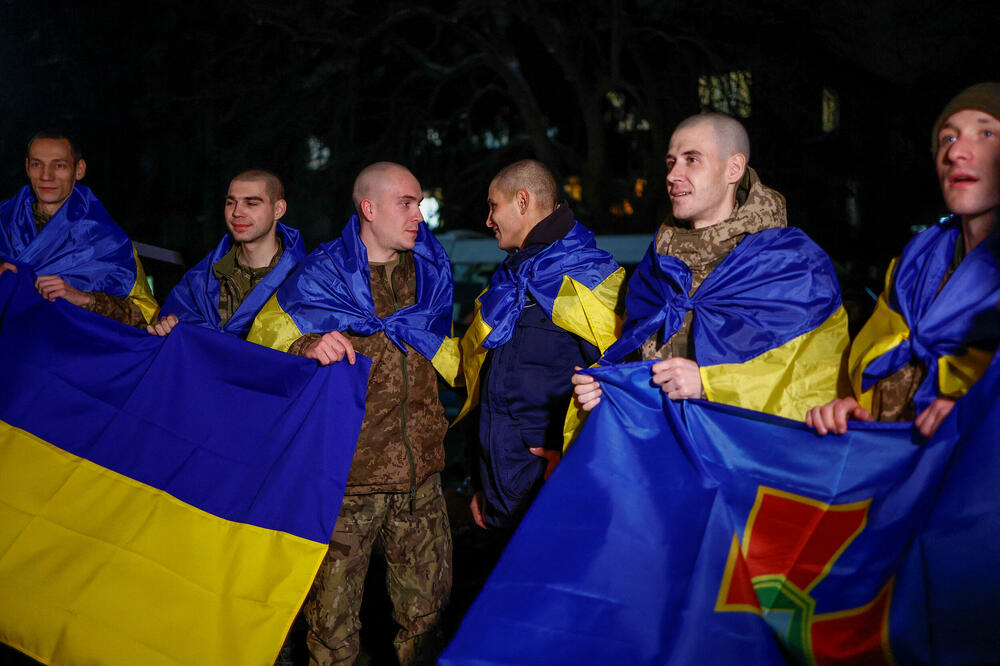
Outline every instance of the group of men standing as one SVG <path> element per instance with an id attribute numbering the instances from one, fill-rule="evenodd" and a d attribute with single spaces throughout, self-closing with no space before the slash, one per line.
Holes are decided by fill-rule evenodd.
<path id="1" fill-rule="evenodd" d="M 647 254 L 626 285 L 624 272 L 560 198 L 551 171 L 534 159 L 517 162 L 500 171 L 489 185 L 487 225 L 508 254 L 476 302 L 472 323 L 460 341 L 452 337 L 453 286 L 448 256 L 421 219 L 421 184 L 406 167 L 385 161 L 367 166 L 356 178 L 352 195 L 356 212 L 339 237 L 306 254 L 298 232 L 280 222 L 288 209 L 280 179 L 265 170 L 246 171 L 232 178 L 224 207 L 228 232 L 213 252 L 188 272 L 166 299 L 158 317 L 137 253 L 82 180 L 87 166 L 70 139 L 56 132 L 40 133 L 29 143 L 25 166 L 31 183 L 0 207 L 0 271 L 29 268 L 41 297 L 66 301 L 163 336 L 180 323 L 201 325 L 321 363 L 354 362 L 359 352 L 372 359 L 364 419 L 330 547 L 305 606 L 311 664 L 352 663 L 359 652 L 359 612 L 372 548 L 385 552 L 388 590 L 399 626 L 395 649 L 402 664 L 428 662 L 440 648 L 435 629 L 451 589 L 451 534 L 440 481 L 447 424 L 438 394 L 438 376 L 469 391 L 462 415 L 479 410 L 476 492 L 469 506 L 477 526 L 503 531 L 515 528 L 584 419 L 600 402 L 601 386 L 582 370 L 597 363 L 650 360 L 650 381 L 672 399 L 702 398 L 805 421 L 821 434 L 846 431 L 848 418 L 912 421 L 928 437 L 985 369 L 1000 342 L 1000 84 L 986 83 L 965 90 L 946 107 L 934 129 L 933 147 L 941 190 L 952 216 L 915 237 L 891 268 L 874 314 L 851 344 L 834 267 L 824 252 L 801 231 L 787 225 L 784 197 L 764 185 L 750 165 L 750 141 L 740 122 L 719 114 L 703 114 L 683 120 L 671 137 L 665 163 L 672 215 L 658 229 Z"/>

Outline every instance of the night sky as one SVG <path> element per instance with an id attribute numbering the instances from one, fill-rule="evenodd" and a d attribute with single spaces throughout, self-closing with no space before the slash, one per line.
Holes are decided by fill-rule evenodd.
<path id="1" fill-rule="evenodd" d="M 378 159 L 397 160 L 411 167 L 426 190 L 441 193 L 443 229 L 484 229 L 486 187 L 498 168 L 523 157 L 538 157 L 551 166 L 562 184 L 579 183 L 580 199 L 571 201 L 579 219 L 599 233 L 652 233 L 666 211 L 663 156 L 672 128 L 681 118 L 700 111 L 699 78 L 740 73 L 749 81 L 749 117 L 742 118 L 752 137 L 752 166 L 788 199 L 790 223 L 804 228 L 836 261 L 847 295 L 878 288 L 888 259 L 901 250 L 915 224 L 930 224 L 943 212 L 929 150 L 930 126 L 947 99 L 972 82 L 1000 79 L 999 10 L 996 1 L 954 4 L 875 0 L 868 2 L 607 2 L 310 2 L 107 2 L 99 6 L 0 0 L 0 113 L 5 121 L 0 138 L 0 196 L 10 197 L 26 182 L 22 166 L 25 140 L 38 129 L 56 125 L 80 137 L 89 166 L 86 181 L 134 240 L 181 251 L 190 266 L 207 253 L 223 233 L 222 204 L 230 176 L 251 166 L 273 169 L 287 182 L 289 209 L 285 222 L 302 229 L 309 248 L 336 235 L 351 214 L 349 190 L 359 168 Z M 834 128 L 821 126 L 824 89 L 836 97 L 839 120 Z"/>

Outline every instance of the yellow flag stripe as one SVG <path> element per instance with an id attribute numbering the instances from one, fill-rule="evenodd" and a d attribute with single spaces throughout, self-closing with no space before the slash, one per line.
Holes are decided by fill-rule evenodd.
<path id="1" fill-rule="evenodd" d="M 803 420 L 808 409 L 835 399 L 843 357 L 848 345 L 847 314 L 841 306 L 817 328 L 743 363 L 723 364 L 701 367 L 700 372 L 705 393 L 709 400 L 764 412 L 796 420 Z"/>
<path id="2" fill-rule="evenodd" d="M 140 310 L 147 323 L 154 323 L 159 313 L 160 308 L 150 289 L 149 284 L 137 251 L 133 244 L 133 252 L 136 265 L 136 280 L 126 300 L 133 302 Z"/>
<path id="3" fill-rule="evenodd" d="M 292 343 L 303 335 L 292 318 L 280 307 L 276 294 L 271 296 L 256 316 L 247 337 L 248 341 L 278 350 L 287 352 Z"/>
<path id="4" fill-rule="evenodd" d="M 159 490 L 70 454 L 24 431 L 0 421 L 0 639 L 46 663 L 193 664 L 271 664 L 323 558 L 327 545 L 250 525 L 228 521 L 197 509 Z"/>

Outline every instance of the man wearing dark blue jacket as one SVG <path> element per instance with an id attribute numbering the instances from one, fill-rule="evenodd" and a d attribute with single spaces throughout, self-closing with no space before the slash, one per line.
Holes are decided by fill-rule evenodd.
<path id="1" fill-rule="evenodd" d="M 504 168 L 493 180 L 489 188 L 487 225 L 495 234 L 499 247 L 510 253 L 491 278 L 489 286 L 477 299 L 473 323 L 462 340 L 463 366 L 469 397 L 463 414 L 475 404 L 480 406 L 478 488 L 470 504 L 474 519 L 481 528 L 513 528 L 519 522 L 543 482 L 559 460 L 563 446 L 563 425 L 572 390 L 569 381 L 575 367 L 593 364 L 615 339 L 619 324 L 616 311 L 623 273 L 610 254 L 596 248 L 593 233 L 577 222 L 568 204 L 558 203 L 556 182 L 544 164 L 526 159 Z"/>

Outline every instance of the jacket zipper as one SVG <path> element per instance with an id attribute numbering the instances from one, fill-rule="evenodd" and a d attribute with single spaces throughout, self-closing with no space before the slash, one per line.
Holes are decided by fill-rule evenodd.
<path id="1" fill-rule="evenodd" d="M 415 459 L 408 438 L 406 426 L 408 415 L 407 405 L 408 401 L 408 370 L 406 354 L 399 352 L 400 358 L 403 389 L 401 405 L 401 437 L 407 455 L 409 466 L 409 503 L 410 513 L 414 513 L 415 503 Z M 386 279 L 393 301 L 394 313 L 400 309 L 395 290 L 392 285 L 390 273 L 386 270 Z M 401 267 L 401 259 L 396 268 Z"/>

